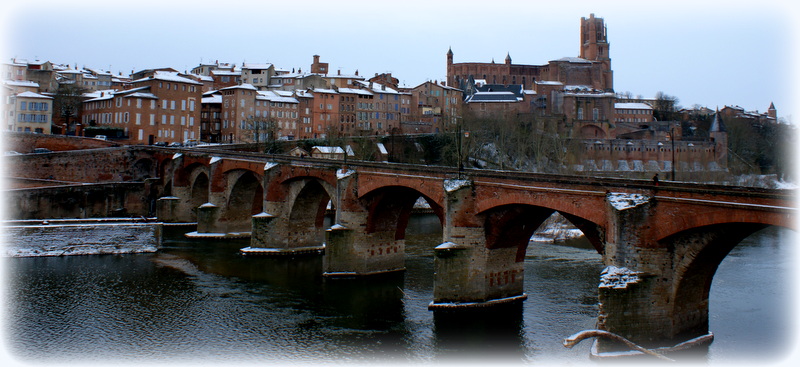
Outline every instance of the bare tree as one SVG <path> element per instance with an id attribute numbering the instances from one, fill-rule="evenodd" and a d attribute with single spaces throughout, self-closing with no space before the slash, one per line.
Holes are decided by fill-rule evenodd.
<path id="1" fill-rule="evenodd" d="M 54 97 L 54 112 L 63 119 L 66 127 L 66 132 L 75 131 L 74 124 L 78 120 L 72 121 L 72 119 L 80 115 L 84 98 L 83 95 L 87 90 L 74 84 L 60 84 Z"/>

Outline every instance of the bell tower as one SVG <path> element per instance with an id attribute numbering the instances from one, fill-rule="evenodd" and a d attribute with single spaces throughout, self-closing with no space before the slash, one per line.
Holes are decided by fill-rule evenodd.
<path id="1" fill-rule="evenodd" d="M 613 73 L 611 69 L 610 48 L 607 37 L 607 29 L 602 18 L 598 18 L 592 13 L 589 18 L 581 17 L 581 39 L 580 58 L 601 63 L 602 65 L 602 84 L 605 90 L 609 91 L 613 90 Z"/>
<path id="2" fill-rule="evenodd" d="M 589 19 L 581 17 L 581 46 L 580 57 L 592 61 L 608 61 L 610 64 L 609 49 L 609 44 L 607 38 L 607 30 L 604 24 L 603 18 L 595 18 L 594 14 L 590 14 Z"/>

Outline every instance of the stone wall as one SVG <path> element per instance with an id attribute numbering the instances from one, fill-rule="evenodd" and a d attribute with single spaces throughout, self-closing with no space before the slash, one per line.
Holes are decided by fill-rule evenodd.
<path id="1" fill-rule="evenodd" d="M 54 151 L 62 151 L 103 148 L 119 146 L 120 144 L 110 141 L 91 138 L 57 135 L 14 132 L 6 131 L 2 133 L 3 147 L 3 151 L 15 151 L 21 153 L 30 153 L 36 148 L 45 148 Z"/>

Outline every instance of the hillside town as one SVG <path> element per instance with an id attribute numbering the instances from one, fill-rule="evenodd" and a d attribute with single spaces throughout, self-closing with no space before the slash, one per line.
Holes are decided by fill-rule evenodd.
<path id="1" fill-rule="evenodd" d="M 181 71 L 168 67 L 132 71 L 129 75 L 73 64 L 62 64 L 51 61 L 14 59 L 2 64 L 5 131 L 97 137 L 125 144 L 165 145 L 176 146 L 208 143 L 235 144 L 410 135 L 473 133 L 469 165 L 542 171 L 563 167 L 586 172 L 668 172 L 718 172 L 727 171 L 731 158 L 728 125 L 741 124 L 758 128 L 778 124 L 777 109 L 771 104 L 765 112 L 747 111 L 738 106 L 678 108 L 676 97 L 660 94 L 651 99 L 615 92 L 605 21 L 592 15 L 581 19 L 579 56 L 555 59 L 544 65 L 513 64 L 509 53 L 503 62 L 455 62 L 455 53 L 451 48 L 446 52 L 447 80 L 429 80 L 415 86 L 403 86 L 392 73 L 332 72 L 320 55 L 313 55 L 309 68 L 290 69 L 269 63 L 202 63 L 189 70 Z M 548 153 L 511 153 L 509 145 L 496 140 L 503 134 L 540 137 L 539 144 L 531 139 L 516 141 L 511 145 L 540 146 Z M 518 155 L 531 156 L 527 163 L 519 163 Z M 550 145 L 542 143 L 541 137 L 549 138 Z"/>

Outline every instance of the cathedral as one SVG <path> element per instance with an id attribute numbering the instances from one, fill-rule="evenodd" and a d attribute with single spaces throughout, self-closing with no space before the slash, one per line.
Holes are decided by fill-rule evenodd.
<path id="1" fill-rule="evenodd" d="M 724 170 L 727 165 L 727 149 L 724 129 L 717 131 L 706 141 L 683 141 L 680 121 L 657 121 L 653 116 L 653 105 L 641 102 L 618 100 L 614 90 L 609 41 L 604 20 L 591 14 L 588 18 L 581 17 L 579 57 L 562 57 L 543 65 L 513 64 L 509 53 L 503 63 L 455 62 L 452 48 L 447 51 L 447 84 L 464 92 L 465 110 L 477 117 L 496 118 L 503 115 L 517 119 L 552 119 L 558 121 L 560 136 L 581 142 L 583 147 L 574 159 L 582 170 L 611 172 L 636 171 L 651 175 L 655 172 L 669 172 L 675 178 L 675 172 Z"/>

